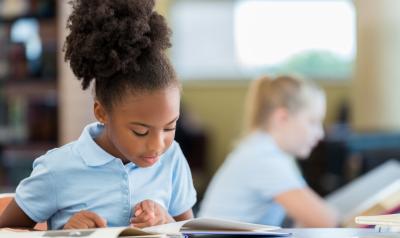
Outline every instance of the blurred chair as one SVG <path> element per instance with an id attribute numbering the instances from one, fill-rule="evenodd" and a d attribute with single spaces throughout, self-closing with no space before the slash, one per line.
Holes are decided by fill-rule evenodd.
<path id="1" fill-rule="evenodd" d="M 15 194 L 9 193 L 2 193 L 4 194 L 0 194 L 0 213 L 1 215 L 7 206 L 11 201 L 14 195 Z"/>
<path id="2" fill-rule="evenodd" d="M 207 159 L 206 159 L 208 151 L 209 137 L 207 130 L 204 127 L 199 117 L 191 110 L 182 104 L 181 107 L 180 117 L 177 123 L 176 128 L 175 139 L 179 144 L 187 160 L 191 170 L 198 201 L 202 199 L 204 193 L 210 178 L 209 177 L 206 165 Z M 196 216 L 199 204 L 199 201 L 193 206 L 193 211 Z"/>
<path id="3" fill-rule="evenodd" d="M 2 214 L 5 209 L 12 200 L 14 196 L 14 194 L 12 193 L 2 193 L 4 194 L 0 194 L 0 215 Z M 39 223 L 33 228 L 36 230 L 47 230 L 47 224 L 45 223 Z"/>
<path id="4" fill-rule="evenodd" d="M 327 195 L 366 173 L 386 162 L 393 159 L 400 161 L 400 132 L 347 132 L 339 136 L 337 135 L 327 134 L 327 137 L 319 143 L 310 156 L 309 160 L 302 160 L 298 162 L 309 185 L 318 193 L 323 196 Z"/>

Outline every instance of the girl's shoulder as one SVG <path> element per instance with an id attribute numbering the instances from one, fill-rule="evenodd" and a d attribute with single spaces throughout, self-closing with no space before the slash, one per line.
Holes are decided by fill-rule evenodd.
<path id="1" fill-rule="evenodd" d="M 256 131 L 243 138 L 238 145 L 234 151 L 243 152 L 251 154 L 278 154 L 281 152 L 279 149 L 271 136 L 267 134 L 262 132 Z"/>
<path id="2" fill-rule="evenodd" d="M 48 150 L 47 152 L 36 159 L 35 160 L 33 164 L 33 167 L 38 166 L 36 165 L 41 164 L 48 168 L 66 167 L 74 160 L 70 158 L 76 157 L 76 154 L 73 149 L 75 142 L 71 142 L 69 143 L 59 147 Z"/>
<path id="3" fill-rule="evenodd" d="M 181 151 L 181 149 L 179 143 L 174 140 L 167 150 L 165 151 L 163 155 L 165 156 L 172 157 L 179 155 L 179 154 Z"/>
<path id="4" fill-rule="evenodd" d="M 254 132 L 243 139 L 238 145 L 228 156 L 228 160 L 237 161 L 234 163 L 253 168 L 253 167 L 257 166 L 274 168 L 272 167 L 285 167 L 289 162 L 292 158 L 282 151 L 276 144 L 272 137 L 265 133 L 258 132 Z M 272 164 L 273 166 L 269 166 Z"/>
<path id="5" fill-rule="evenodd" d="M 174 140 L 172 144 L 170 146 L 164 153 L 162 156 L 163 160 L 162 158 L 163 163 L 168 163 L 173 165 L 174 164 L 179 163 L 183 161 L 186 161 L 186 159 L 183 153 L 179 144 L 179 143 Z"/>

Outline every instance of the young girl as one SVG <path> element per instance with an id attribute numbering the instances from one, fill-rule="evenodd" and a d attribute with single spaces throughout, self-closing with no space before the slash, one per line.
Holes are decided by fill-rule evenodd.
<path id="1" fill-rule="evenodd" d="M 286 213 L 300 225 L 310 227 L 331 227 L 336 225 L 336 218 L 334 213 L 306 184 L 294 162 L 293 157 L 306 157 L 310 154 L 311 150 L 323 136 L 322 122 L 325 114 L 325 96 L 321 90 L 309 82 L 299 80 L 295 78 L 282 76 L 275 79 L 264 77 L 253 82 L 249 91 L 247 110 L 248 121 L 247 130 L 247 135 L 230 155 L 214 177 L 205 195 L 199 215 L 234 219 L 249 222 L 273 225 L 281 225 Z"/>
<path id="2" fill-rule="evenodd" d="M 172 67 L 164 52 L 170 45 L 169 39 L 170 33 L 162 16 L 153 11 L 154 0 L 74 0 L 73 11 L 68 22 L 70 33 L 66 40 L 66 52 L 65 59 L 69 62 L 74 73 L 81 82 L 83 89 L 87 89 L 93 80 L 95 93 L 94 114 L 99 122 L 88 125 L 83 131 L 78 140 L 51 151 L 35 160 L 31 176 L 22 181 L 16 189 L 15 199 L 7 208 L 0 219 L 0 227 L 33 227 L 36 222 L 47 221 L 49 229 L 74 228 L 85 228 L 132 225 L 139 227 L 154 225 L 192 218 L 192 207 L 196 200 L 196 195 L 192 182 L 190 170 L 178 144 L 174 142 L 175 126 L 179 116 L 180 94 L 180 86 Z"/>

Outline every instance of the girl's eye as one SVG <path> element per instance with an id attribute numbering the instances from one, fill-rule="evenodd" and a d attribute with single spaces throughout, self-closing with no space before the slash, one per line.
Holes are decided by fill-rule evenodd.
<path id="1" fill-rule="evenodd" d="M 144 132 L 139 132 L 132 130 L 133 134 L 135 134 L 137 136 L 142 137 L 147 135 L 148 133 L 148 131 Z"/>

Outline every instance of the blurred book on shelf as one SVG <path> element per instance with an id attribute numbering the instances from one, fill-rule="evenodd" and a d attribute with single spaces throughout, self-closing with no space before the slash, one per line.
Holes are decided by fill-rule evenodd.
<path id="1" fill-rule="evenodd" d="M 23 43 L 11 43 L 13 44 L 9 44 L 9 48 L 8 61 L 12 63 L 8 66 L 10 67 L 9 74 L 8 76 L 9 80 L 23 80 L 27 77 L 28 73 L 28 65 L 27 60 L 25 54 L 26 51 L 25 46 Z"/>
<path id="2" fill-rule="evenodd" d="M 0 162 L 5 171 L 5 177 L 3 183 L 11 187 L 16 187 L 21 180 L 29 176 L 32 170 L 32 164 L 35 159 L 42 155 L 48 150 L 54 148 L 56 145 L 52 143 L 33 143 L 31 144 L 11 145 L 7 146 L 3 146 L 1 156 Z"/>
<path id="3" fill-rule="evenodd" d="M 32 98 L 28 101 L 23 97 L 17 97 L 10 99 L 6 102 L 0 102 L 0 111 L 5 113 L 0 115 L 0 144 L 22 144 L 28 142 L 53 142 L 57 141 L 58 133 L 58 128 L 57 124 L 58 120 L 57 115 L 57 103 L 50 97 L 49 99 L 45 98 Z"/>
<path id="4" fill-rule="evenodd" d="M 58 122 L 57 113 L 57 105 L 53 101 L 49 100 L 33 100 L 29 102 L 28 114 L 26 123 L 27 123 L 29 130 L 28 140 L 30 141 L 43 142 L 47 142 L 56 141 L 58 136 L 57 129 L 57 120 Z"/>
<path id="5" fill-rule="evenodd" d="M 29 7 L 29 2 L 24 0 L 3 0 L 1 1 L 0 2 L 0 15 L 1 17 L 6 19 L 15 17 L 23 15 L 28 13 Z"/>
<path id="6" fill-rule="evenodd" d="M 40 17 L 47 18 L 54 17 L 55 13 L 55 7 L 56 1 L 52 0 L 0 0 L 0 18 L 4 20 L 11 20 L 22 16 L 27 17 L 31 16 L 32 17 Z"/>

